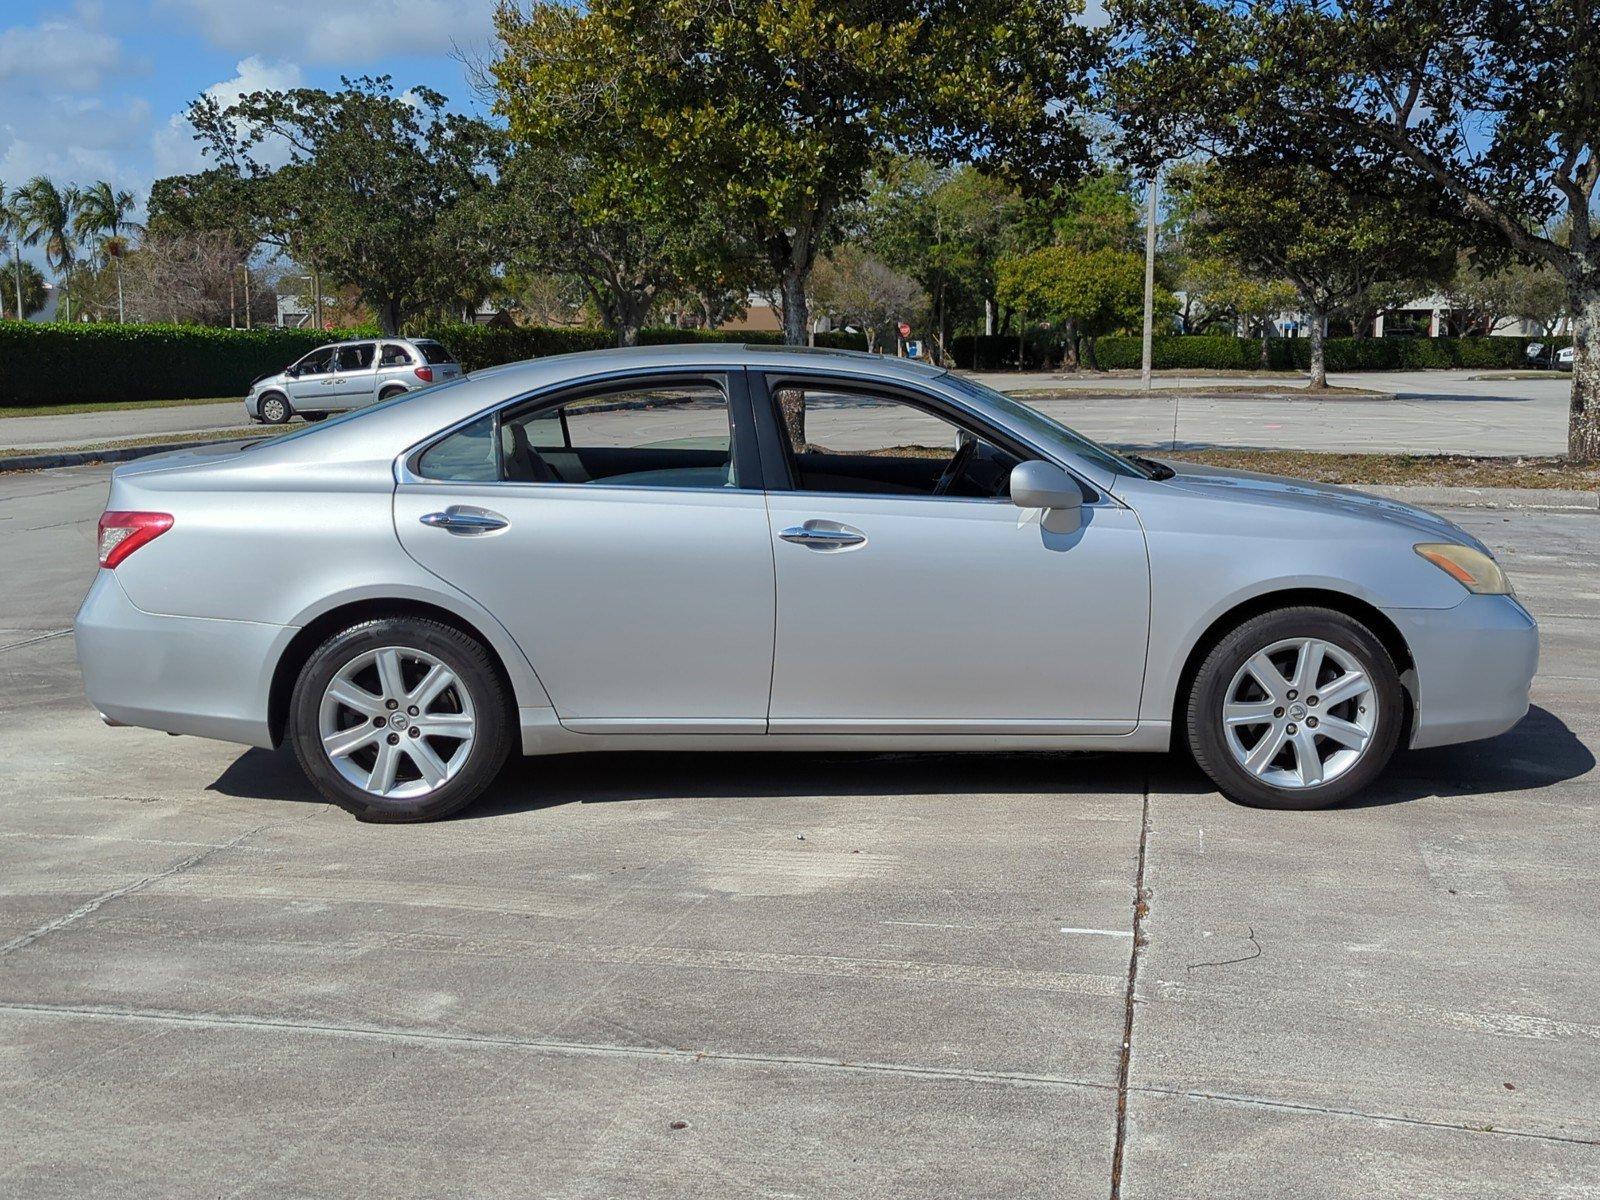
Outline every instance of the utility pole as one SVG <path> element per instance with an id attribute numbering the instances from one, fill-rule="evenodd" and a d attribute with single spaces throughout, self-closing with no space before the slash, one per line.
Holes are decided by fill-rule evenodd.
<path id="1" fill-rule="evenodd" d="M 1153 168 L 1148 186 L 1148 201 L 1145 266 L 1142 349 L 1141 385 L 1146 394 L 1152 390 L 1153 346 L 1153 310 L 1156 248 L 1157 240 L 1157 208 L 1159 169 L 1158 165 Z"/>

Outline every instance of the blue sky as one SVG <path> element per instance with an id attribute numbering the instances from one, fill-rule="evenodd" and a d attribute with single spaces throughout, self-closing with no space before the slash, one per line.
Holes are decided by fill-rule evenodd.
<path id="1" fill-rule="evenodd" d="M 141 203 L 153 178 L 204 167 L 181 114 L 187 102 L 208 89 L 224 99 L 259 87 L 335 86 L 341 74 L 392 74 L 399 89 L 423 83 L 442 91 L 460 108 L 476 107 L 455 50 L 483 53 L 490 46 L 492 0 L 0 0 L 0 181 L 8 190 L 41 172 L 63 183 L 105 179 L 135 192 Z"/>

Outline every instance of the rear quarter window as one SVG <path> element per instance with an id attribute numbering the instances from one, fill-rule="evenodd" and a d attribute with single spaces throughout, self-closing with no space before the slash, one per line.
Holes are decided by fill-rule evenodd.
<path id="1" fill-rule="evenodd" d="M 435 342 L 418 342 L 415 346 L 423 355 L 428 364 L 442 364 L 455 362 L 453 356 L 441 345 Z"/>
<path id="2" fill-rule="evenodd" d="M 463 482 L 496 482 L 499 478 L 499 457 L 494 435 L 494 415 L 490 414 L 463 427 L 425 450 L 417 460 L 417 474 L 432 480 Z"/>

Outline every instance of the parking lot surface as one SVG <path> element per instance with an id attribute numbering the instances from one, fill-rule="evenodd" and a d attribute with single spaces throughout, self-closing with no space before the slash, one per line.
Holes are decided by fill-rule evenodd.
<path id="1" fill-rule="evenodd" d="M 1449 514 L 1496 549 L 1544 630 L 1534 709 L 1518 729 L 1485 744 L 1405 755 L 1365 801 L 1325 813 L 1269 813 L 1229 805 L 1179 760 L 1155 756 L 607 755 L 514 763 L 486 800 L 458 819 L 422 827 L 366 826 L 317 801 L 287 755 L 101 725 L 82 697 L 67 627 L 93 572 L 93 533 L 108 469 L 0 476 L 0 703 L 7 732 L 0 759 L 0 1194 L 19 1197 L 142 1196 L 1111 1196 L 1295 1196 L 1593 1196 L 1600 1188 L 1600 855 L 1600 515 L 1460 510 Z"/>

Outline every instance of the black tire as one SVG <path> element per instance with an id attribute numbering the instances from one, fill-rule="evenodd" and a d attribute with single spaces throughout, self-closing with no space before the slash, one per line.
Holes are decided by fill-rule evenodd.
<path id="1" fill-rule="evenodd" d="M 278 425 L 286 423 L 293 414 L 293 410 L 286 396 L 276 392 L 267 392 L 258 401 L 258 419 L 265 424 Z"/>
<path id="2" fill-rule="evenodd" d="M 1192 684 L 1187 705 L 1187 740 L 1197 763 L 1226 797 L 1248 806 L 1288 810 L 1316 810 L 1346 800 L 1369 786 L 1387 766 L 1398 745 L 1406 721 L 1405 696 L 1394 661 L 1380 639 L 1362 623 L 1338 611 L 1317 607 L 1296 607 L 1274 611 L 1252 618 L 1225 635 L 1205 658 Z M 1223 724 L 1223 708 L 1235 677 L 1253 656 L 1274 644 L 1296 638 L 1318 638 L 1350 656 L 1370 679 L 1378 710 L 1364 748 L 1353 763 L 1322 785 L 1279 788 L 1256 776 L 1236 759 Z M 1337 744 L 1319 735 L 1312 736 L 1321 753 L 1336 750 Z M 1318 708 L 1309 708 L 1310 721 L 1284 727 L 1305 731 L 1305 725 L 1318 723 Z M 1349 716 L 1353 710 L 1336 705 L 1320 714 L 1324 722 L 1338 710 Z M 1298 762 L 1299 749 L 1290 747 L 1286 761 Z M 1292 720 L 1299 708 L 1284 710 L 1283 721 Z M 1249 736 L 1267 736 L 1259 727 L 1253 727 Z M 1307 697 L 1296 697 L 1300 708 Z"/>
<path id="3" fill-rule="evenodd" d="M 328 799 L 364 821 L 395 823 L 429 821 L 454 813 L 477 799 L 497 776 L 513 744 L 513 706 L 489 652 L 476 639 L 444 623 L 421 618 L 397 617 L 368 620 L 331 636 L 308 658 L 296 682 L 290 703 L 289 737 L 300 765 L 316 788 Z M 353 785 L 333 764 L 323 746 L 319 723 L 323 695 L 334 675 L 362 653 L 387 647 L 423 651 L 450 669 L 468 693 L 476 723 L 472 744 L 459 770 L 432 791 L 414 798 L 386 798 Z"/>
<path id="4" fill-rule="evenodd" d="M 378 397 L 380 401 L 386 401 L 405 393 L 410 390 L 402 386 L 392 386 L 386 388 L 381 391 Z"/>
<path id="5" fill-rule="evenodd" d="M 306 412 L 300 414 L 305 421 L 309 423 L 316 423 L 325 420 L 330 415 L 325 412 L 318 412 L 314 413 Z"/>

